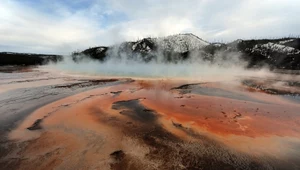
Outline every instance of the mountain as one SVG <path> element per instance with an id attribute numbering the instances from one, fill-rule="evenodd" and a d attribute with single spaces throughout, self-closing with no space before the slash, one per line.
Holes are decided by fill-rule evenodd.
<path id="1" fill-rule="evenodd" d="M 256 65 L 254 64 L 259 65 L 266 64 L 274 68 L 283 69 L 295 70 L 299 70 L 300 68 L 300 39 L 298 38 L 291 38 L 287 39 L 264 40 L 257 40 L 243 41 L 238 44 L 238 50 L 243 51 L 244 54 L 246 54 L 246 58 L 252 63 L 249 64 Z"/>
<path id="2" fill-rule="evenodd" d="M 208 45 L 209 45 L 209 43 L 196 36 L 192 34 L 177 34 L 179 35 L 174 35 L 165 37 L 155 38 L 149 38 L 145 39 L 135 42 L 133 42 L 132 49 L 134 51 L 141 51 L 150 52 L 153 48 L 156 49 L 164 51 L 168 51 L 178 53 L 184 53 L 195 49 L 204 47 Z"/>
<path id="3" fill-rule="evenodd" d="M 240 59 L 247 61 L 247 68 L 258 68 L 262 67 L 267 66 L 271 69 L 279 69 L 296 70 L 300 70 L 300 38 L 282 38 L 280 39 L 274 39 L 242 40 L 240 39 L 227 44 L 217 43 L 213 43 L 205 47 L 204 50 L 207 55 L 211 55 L 210 59 L 214 59 L 216 53 L 227 56 L 233 53 L 239 55 Z"/>
<path id="4" fill-rule="evenodd" d="M 97 47 L 90 48 L 81 52 L 77 53 L 73 53 L 73 61 L 79 61 L 87 57 L 98 60 L 103 61 L 109 57 L 122 58 L 126 57 L 129 59 L 135 59 L 142 60 L 146 62 L 154 60 L 160 60 L 164 62 L 175 62 L 181 60 L 187 59 L 190 52 L 199 50 L 204 47 L 210 44 L 209 42 L 205 41 L 198 37 L 192 34 L 178 34 L 165 37 L 153 38 L 146 38 L 133 42 L 126 42 L 116 45 L 108 47 L 101 46 Z"/>
<path id="5" fill-rule="evenodd" d="M 137 41 L 123 42 L 123 43 L 111 46 L 101 46 L 90 48 L 80 52 L 73 52 L 71 56 L 76 63 L 86 59 L 88 60 L 93 59 L 101 62 L 112 59 L 120 60 L 131 60 L 143 62 L 149 62 L 151 61 L 167 63 L 169 62 L 176 63 L 183 61 L 193 62 L 202 61 L 210 63 L 216 63 L 220 65 L 227 62 L 238 65 L 242 62 L 246 63 L 245 67 L 250 68 L 258 68 L 267 66 L 271 69 L 300 70 L 300 38 L 263 39 L 259 39 L 245 40 L 239 39 L 229 43 L 210 43 L 192 34 L 178 34 L 164 37 L 152 38 L 151 37 L 142 39 Z M 62 60 L 62 56 L 56 55 L 37 54 L 17 53 L 2 52 L 0 55 L 0 65 L 39 65 L 51 62 L 57 62 Z"/>
<path id="6" fill-rule="evenodd" d="M 22 53 L 4 52 L 0 52 L 0 66 L 3 65 L 41 65 L 49 63 L 50 61 L 53 62 L 58 62 L 63 60 L 63 57 L 59 55 L 54 55 L 40 54 Z"/>
<path id="7" fill-rule="evenodd" d="M 120 58 L 123 56 L 127 56 L 131 59 L 139 59 L 145 61 L 157 60 L 159 57 L 162 62 L 176 62 L 189 59 L 192 57 L 200 58 L 202 60 L 212 62 L 222 59 L 221 61 L 228 61 L 232 60 L 233 56 L 237 56 L 248 63 L 246 67 L 251 68 L 257 68 L 267 66 L 272 69 L 277 69 L 300 70 L 300 38 L 263 39 L 254 40 L 241 40 L 241 39 L 228 43 L 210 43 L 192 34 L 179 34 L 160 38 L 146 38 L 133 42 L 125 42 L 119 45 L 108 47 L 94 47 L 79 53 L 85 56 L 102 61 L 111 57 Z M 75 55 L 73 57 L 75 61 L 81 58 Z"/>
<path id="8" fill-rule="evenodd" d="M 151 61 L 170 62 L 178 63 L 176 62 L 192 59 L 198 59 L 210 62 L 221 61 L 237 62 L 233 60 L 233 56 L 239 56 L 240 59 L 248 63 L 245 67 L 252 68 L 258 68 L 267 66 L 271 69 L 277 69 L 300 70 L 300 38 L 284 38 L 278 39 L 238 40 L 228 43 L 210 43 L 192 34 L 178 34 L 165 37 L 155 38 L 146 38 L 132 42 L 126 42 L 108 47 L 102 46 L 90 48 L 81 52 L 73 53 L 73 60 L 77 62 L 87 58 L 95 59 L 101 61 L 114 58 L 123 58 L 147 62 Z"/>

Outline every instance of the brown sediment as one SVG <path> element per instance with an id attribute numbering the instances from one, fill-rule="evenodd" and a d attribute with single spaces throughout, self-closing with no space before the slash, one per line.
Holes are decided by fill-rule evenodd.
<path id="1" fill-rule="evenodd" d="M 300 91 L 298 83 L 294 81 L 281 81 L 271 80 L 265 81 L 267 80 L 247 79 L 249 80 L 244 80 L 242 81 L 242 85 L 246 86 L 249 91 L 256 91 L 263 92 L 268 94 L 279 95 L 300 95 Z"/>
<path id="2" fill-rule="evenodd" d="M 175 95 L 171 92 L 157 89 L 141 89 L 133 93 L 123 93 L 117 98 L 113 99 L 108 96 L 105 102 L 102 101 L 102 105 L 107 105 L 105 109 L 108 111 L 113 102 L 124 100 L 132 100 L 138 98 L 147 98 L 139 101 L 144 105 L 156 111 L 168 118 L 174 118 L 179 121 L 186 122 L 190 122 L 209 131 L 214 131 L 221 134 L 231 134 L 240 135 L 255 136 L 254 132 L 261 132 L 256 135 L 292 135 L 293 133 L 290 134 L 281 132 L 290 129 L 283 125 L 285 124 L 289 126 L 292 125 L 287 121 L 295 122 L 295 119 L 290 119 L 290 117 L 296 116 L 298 107 L 294 106 L 294 108 L 284 108 L 276 103 L 272 104 L 266 104 L 251 102 L 247 102 L 218 97 L 196 95 L 192 98 L 177 99 L 172 96 Z M 235 120 L 247 125 L 250 130 L 247 131 L 239 129 L 238 125 L 229 122 Z M 121 85 L 115 88 L 125 89 L 130 87 L 131 88 L 135 88 L 135 83 L 128 85 Z M 260 127 L 261 122 L 268 122 L 269 127 Z M 223 120 L 222 112 L 226 113 L 228 120 Z M 226 123 L 217 123 L 221 120 L 226 121 Z M 288 115 L 283 115 L 284 111 L 288 111 Z M 275 129 L 280 125 L 281 129 Z M 262 108 L 258 112 L 257 108 Z M 298 120 L 298 117 L 293 117 Z M 209 118 L 209 122 L 206 118 Z M 297 133 L 293 135 L 298 135 Z"/>
<path id="3" fill-rule="evenodd" d="M 141 89 L 132 94 L 133 93 L 122 93 L 118 98 L 114 99 L 107 97 L 105 102 L 101 102 L 105 109 L 108 111 L 113 102 L 123 100 L 130 100 L 138 98 L 147 98 L 140 101 L 143 105 L 155 110 L 169 119 L 174 118 L 179 121 L 186 122 L 190 122 L 194 125 L 204 128 L 207 130 L 222 134 L 229 134 L 255 136 L 254 132 L 261 132 L 256 135 L 290 135 L 294 136 L 299 134 L 287 133 L 283 132 L 290 129 L 283 125 L 291 125 L 288 121 L 294 122 L 297 120 L 289 118 L 297 115 L 297 110 L 300 107 L 288 108 L 284 108 L 277 104 L 265 104 L 250 102 L 239 101 L 230 99 L 210 96 L 204 96 L 196 95 L 192 98 L 177 99 L 173 97 L 173 93 L 164 90 L 160 91 L 156 89 Z M 236 120 L 248 125 L 249 130 L 242 130 L 234 123 L 229 122 L 233 120 Z M 125 89 L 130 87 L 135 88 L 135 83 L 130 85 L 121 85 L 115 88 Z M 228 120 L 223 120 L 222 112 L 226 113 Z M 269 127 L 262 127 L 260 122 L 268 123 Z M 283 115 L 284 111 L 288 111 L 288 115 Z M 226 123 L 219 123 L 221 120 L 226 121 Z M 258 112 L 256 108 L 262 108 Z M 279 125 L 282 129 L 276 129 Z M 298 117 L 293 117 L 298 120 Z"/>
<path id="4" fill-rule="evenodd" d="M 146 106 L 162 113 L 168 118 L 174 118 L 178 121 L 182 122 L 191 123 L 196 126 L 203 128 L 207 130 L 218 134 L 229 135 L 233 134 L 238 135 L 244 135 L 253 137 L 263 135 L 284 135 L 299 136 L 298 132 L 293 131 L 290 127 L 295 121 L 300 119 L 296 115 L 298 107 L 293 108 L 288 108 L 289 112 L 289 116 L 283 115 L 284 110 L 281 106 L 274 104 L 264 104 L 249 102 L 245 103 L 241 101 L 234 100 L 216 97 L 200 96 L 195 96 L 190 99 L 184 98 L 186 99 L 177 100 L 168 96 L 161 95 L 160 97 L 151 100 L 150 96 L 147 97 L 148 100 L 143 100 L 142 103 Z M 239 125 L 232 121 L 236 120 L 246 127 L 241 129 Z M 220 114 L 222 111 L 227 113 L 227 119 L 224 119 L 222 114 Z M 256 108 L 262 108 L 259 113 L 255 116 Z M 233 109 L 238 109 L 239 113 L 235 113 Z M 295 117 L 297 119 L 290 119 L 290 116 Z M 266 115 L 268 111 L 272 114 Z M 265 123 L 269 123 L 266 128 Z M 181 106 L 185 104 L 185 108 Z M 277 119 L 279 115 L 281 119 Z M 218 105 L 222 103 L 222 106 Z"/>
<path id="5" fill-rule="evenodd" d="M 59 85 L 53 87 L 55 88 L 72 88 L 81 87 L 92 86 L 101 84 L 111 82 L 115 82 L 119 80 L 117 79 L 101 79 L 99 80 L 88 80 L 81 82 L 77 83 L 73 83 L 65 85 L 65 84 L 63 85 Z"/>
<path id="6" fill-rule="evenodd" d="M 192 85 L 177 81 L 173 82 L 169 80 L 138 80 L 134 82 L 96 89 L 85 92 L 54 102 L 37 110 L 20 124 L 18 128 L 11 132 L 10 139 L 21 142 L 25 147 L 20 148 L 18 165 L 27 169 L 38 167 L 48 169 L 54 167 L 64 169 L 85 169 L 123 169 L 127 168 L 138 169 L 145 167 L 149 169 L 203 168 L 211 166 L 215 169 L 227 167 L 229 169 L 244 169 L 248 166 L 264 169 L 274 153 L 279 155 L 288 153 L 291 148 L 287 145 L 290 141 L 299 142 L 300 134 L 300 117 L 298 113 L 300 106 L 295 104 L 287 104 L 278 100 L 273 101 L 273 96 L 263 96 L 270 101 L 267 103 L 239 100 L 226 97 L 192 94 L 181 94 L 176 90 L 191 88 L 198 83 Z M 206 87 L 223 88 L 218 85 L 206 83 Z M 276 148 L 287 147 L 286 151 L 280 153 Z M 265 147 L 270 141 L 274 141 L 276 139 L 272 146 Z M 259 156 L 265 156 L 261 160 Z M 39 131 L 29 131 L 39 129 Z M 264 151 L 260 149 L 266 147 Z M 42 159 L 41 163 L 37 162 Z"/>
<path id="7" fill-rule="evenodd" d="M 33 66 L 1 66 L 0 68 L 0 72 L 9 73 L 17 73 L 32 72 L 35 67 Z"/>
<path id="8" fill-rule="evenodd" d="M 121 91 L 112 91 L 114 92 L 109 92 L 115 96 L 113 97 L 119 96 L 117 95 L 121 95 L 119 94 L 123 92 Z"/>

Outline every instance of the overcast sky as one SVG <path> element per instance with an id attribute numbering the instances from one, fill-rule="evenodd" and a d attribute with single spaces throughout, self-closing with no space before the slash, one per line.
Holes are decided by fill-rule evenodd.
<path id="1" fill-rule="evenodd" d="M 244 39 L 249 38 L 261 38 L 265 37 L 270 38 L 293 35 L 297 36 L 300 35 L 300 0 L 0 0 L 0 51 L 67 54 L 75 50 L 82 50 L 92 46 L 109 45 L 126 40 L 134 40 L 145 37 L 152 36 L 163 36 L 181 33 L 193 33 L 202 38 L 209 41 L 217 41 L 228 42 L 240 38 Z"/>

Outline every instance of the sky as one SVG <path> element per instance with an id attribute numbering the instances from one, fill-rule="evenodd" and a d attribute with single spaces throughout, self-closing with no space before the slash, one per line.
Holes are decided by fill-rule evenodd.
<path id="1" fill-rule="evenodd" d="M 0 0 L 0 51 L 24 52 L 39 53 L 62 54 L 69 54 L 74 51 L 79 51 L 90 47 L 111 45 L 125 41 L 132 41 L 146 37 L 154 37 L 171 35 L 181 33 L 192 33 L 210 42 L 229 42 L 238 39 L 265 38 L 274 38 L 300 35 L 300 17 L 299 13 L 300 5 L 300 0 Z"/>

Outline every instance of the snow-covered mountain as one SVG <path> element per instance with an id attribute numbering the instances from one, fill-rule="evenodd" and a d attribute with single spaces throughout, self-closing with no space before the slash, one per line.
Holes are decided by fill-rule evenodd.
<path id="1" fill-rule="evenodd" d="M 205 47 L 206 46 L 210 44 L 210 43 L 207 42 L 196 36 L 192 34 L 179 34 L 177 35 L 173 35 L 165 37 L 155 38 L 152 39 L 155 45 L 156 46 L 161 50 L 171 51 L 175 52 L 182 53 L 196 49 Z"/>
<path id="2" fill-rule="evenodd" d="M 146 38 L 133 42 L 125 42 L 109 47 L 96 47 L 85 50 L 80 53 L 75 54 L 82 54 L 90 56 L 96 59 L 104 60 L 107 56 L 115 58 L 122 56 L 127 56 L 130 58 L 136 58 L 137 55 L 146 61 L 148 61 L 153 59 L 157 59 L 157 56 L 161 56 L 165 57 L 161 60 L 180 60 L 187 57 L 187 54 L 191 51 L 195 50 L 199 50 L 210 44 L 210 43 L 192 34 L 178 34 L 164 37 L 152 38 Z M 81 60 L 82 56 L 75 55 L 73 60 Z"/>
<path id="3" fill-rule="evenodd" d="M 249 47 L 244 48 L 238 50 L 243 50 L 243 53 L 247 55 L 248 60 L 251 60 L 251 62 L 257 65 L 266 64 L 273 68 L 299 70 L 300 68 L 300 42 L 298 38 L 293 38 L 289 39 L 261 40 L 263 41 L 255 40 L 250 40 L 256 42 L 255 43 L 251 42 L 253 43 Z M 253 62 L 253 61 L 257 61 L 258 62 Z M 243 43 L 244 41 L 240 42 Z"/>
<path id="4" fill-rule="evenodd" d="M 275 52 L 289 55 L 296 54 L 300 54 L 300 50 L 296 49 L 292 47 L 287 46 L 280 44 L 273 43 L 269 42 L 270 43 L 263 44 L 259 44 L 254 46 L 254 48 L 252 48 L 252 52 L 257 52 L 261 53 L 261 54 L 266 56 L 267 55 L 271 52 Z"/>
<path id="5" fill-rule="evenodd" d="M 237 54 L 243 60 L 248 61 L 248 67 L 259 67 L 268 65 L 272 68 L 300 70 L 300 38 L 294 38 L 271 39 L 249 40 L 245 40 L 239 39 L 230 43 L 210 43 L 192 34 L 178 34 L 164 37 L 152 38 L 146 38 L 132 42 L 124 42 L 120 44 L 108 47 L 99 46 L 99 47 L 90 48 L 79 53 L 74 53 L 73 58 L 75 61 L 79 61 L 84 58 L 88 57 L 102 61 L 112 58 L 122 58 L 126 57 L 134 60 L 138 59 L 147 62 L 154 60 L 156 61 L 169 62 L 177 62 L 181 60 L 189 60 L 191 57 L 213 62 L 221 57 L 221 61 L 230 60 L 233 54 L 236 58 Z"/>
<path id="6" fill-rule="evenodd" d="M 173 35 L 164 37 L 152 38 L 144 38 L 144 39 L 129 43 L 129 44 L 126 43 L 122 45 L 125 46 L 129 45 L 130 46 L 132 51 L 135 52 L 149 53 L 158 51 L 176 53 L 183 53 L 196 49 L 202 48 L 210 44 L 210 43 L 207 42 L 196 36 L 192 34 L 176 34 L 178 35 Z"/>
<path id="7" fill-rule="evenodd" d="M 115 59 L 118 61 L 119 59 L 132 60 L 143 62 L 148 62 L 152 61 L 157 62 L 170 62 L 177 63 L 180 61 L 188 61 L 193 62 L 202 61 L 219 64 L 225 63 L 240 64 L 240 60 L 247 61 L 241 63 L 247 63 L 246 67 L 251 68 L 257 68 L 267 66 L 272 69 L 277 69 L 300 70 L 300 38 L 263 39 L 259 39 L 245 40 L 239 39 L 229 43 L 210 43 L 190 33 L 188 34 L 177 34 L 164 37 L 151 38 L 144 38 L 140 40 L 122 43 L 107 47 L 105 46 L 100 46 L 87 49 L 81 52 L 73 52 L 71 56 L 75 62 L 79 62 L 85 59 L 92 59 L 104 62 L 110 59 Z M 62 60 L 62 56 L 54 55 L 34 54 L 18 53 L 2 52 L 0 55 L 0 65 L 38 65 L 47 63 L 50 61 L 57 62 Z"/>

